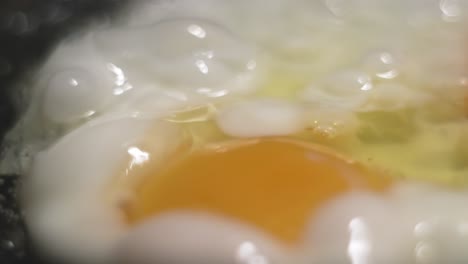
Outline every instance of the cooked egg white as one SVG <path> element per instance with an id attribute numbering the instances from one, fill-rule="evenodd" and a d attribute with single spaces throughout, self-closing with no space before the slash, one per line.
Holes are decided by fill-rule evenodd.
<path id="1" fill-rule="evenodd" d="M 21 196 L 27 226 L 37 249 L 48 258 L 81 264 L 212 263 L 241 264 L 380 263 L 451 263 L 468 261 L 463 245 L 467 242 L 467 216 L 464 211 L 468 193 L 464 188 L 468 171 L 468 107 L 466 30 L 468 6 L 462 1 L 439 0 L 383 1 L 360 0 L 342 1 L 251 1 L 177 0 L 173 1 L 140 1 L 109 23 L 96 25 L 59 44 L 29 83 L 24 117 L 7 137 L 7 150 L 1 170 L 24 174 Z"/>

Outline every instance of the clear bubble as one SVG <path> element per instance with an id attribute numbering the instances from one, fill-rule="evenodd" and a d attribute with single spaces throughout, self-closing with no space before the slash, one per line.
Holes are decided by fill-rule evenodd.
<path id="1" fill-rule="evenodd" d="M 43 103 L 43 113 L 48 119 L 55 122 L 64 123 L 72 122 L 78 119 L 94 115 L 101 107 L 106 98 L 105 94 L 102 93 L 103 88 L 99 86 L 99 82 L 93 74 L 85 70 L 79 69 L 68 69 L 59 72 L 52 76 L 44 92 Z"/>
<path id="2" fill-rule="evenodd" d="M 95 38 L 97 46 L 106 56 L 112 60 L 131 77 L 133 72 L 145 73 L 149 76 L 153 76 L 153 82 L 172 89 L 182 89 L 189 93 L 210 97 L 218 97 L 223 96 L 231 92 L 248 90 L 254 88 L 249 84 L 252 76 L 257 71 L 256 50 L 226 29 L 214 23 L 208 21 L 195 19 L 171 19 L 148 25 L 120 30 L 113 30 L 96 34 Z"/>
<path id="3" fill-rule="evenodd" d="M 344 70 L 346 71 L 337 72 L 315 83 L 310 85 L 303 91 L 299 95 L 302 100 L 317 107 L 325 108 L 328 107 L 332 109 L 340 109 L 340 111 L 356 111 L 368 100 L 374 85 L 370 76 L 363 72 L 352 70 Z"/>
<path id="4" fill-rule="evenodd" d="M 362 63 L 364 70 L 374 76 L 383 79 L 393 79 L 399 75 L 399 59 L 396 55 L 391 52 L 387 51 L 376 51 L 368 54 L 363 58 Z"/>

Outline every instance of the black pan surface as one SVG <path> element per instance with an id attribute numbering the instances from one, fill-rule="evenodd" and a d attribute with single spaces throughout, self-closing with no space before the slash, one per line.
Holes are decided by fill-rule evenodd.
<path id="1" fill-rule="evenodd" d="M 5 134 L 17 120 L 20 113 L 13 105 L 13 94 L 18 87 L 14 85 L 23 77 L 25 73 L 32 70 L 43 62 L 49 52 L 59 40 L 72 33 L 93 20 L 105 18 L 116 14 L 128 1 L 121 0 L 0 0 L 0 143 Z M 16 184 L 22 175 L 0 175 L 0 264 L 21 264 L 25 263 L 38 264 L 50 264 L 39 259 L 33 251 L 27 237 L 27 231 L 22 223 L 21 211 L 16 202 Z"/>

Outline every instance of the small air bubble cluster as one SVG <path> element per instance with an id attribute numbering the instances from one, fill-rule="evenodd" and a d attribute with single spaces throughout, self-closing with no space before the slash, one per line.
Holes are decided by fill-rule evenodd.
<path id="1" fill-rule="evenodd" d="M 243 41 L 225 28 L 207 20 L 195 19 L 171 19 L 133 28 L 110 30 L 94 34 L 97 48 L 110 60 L 123 70 L 135 90 L 142 86 L 151 86 L 155 89 L 169 94 L 178 91 L 183 96 L 183 100 L 190 104 L 190 100 L 196 101 L 202 98 L 219 98 L 230 94 L 250 92 L 256 88 L 254 80 L 257 70 L 257 56 L 255 48 Z M 147 40 L 143 42 L 138 41 L 143 38 Z"/>

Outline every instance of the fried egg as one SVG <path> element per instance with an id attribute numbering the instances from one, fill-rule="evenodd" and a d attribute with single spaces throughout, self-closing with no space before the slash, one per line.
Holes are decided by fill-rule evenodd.
<path id="1" fill-rule="evenodd" d="M 468 5 L 461 1 L 438 0 L 384 1 L 357 0 L 347 1 L 252 1 L 177 0 L 173 1 L 144 1 L 134 4 L 112 21 L 91 26 L 79 34 L 60 43 L 29 82 L 23 118 L 7 137 L 9 145 L 1 169 L 22 174 L 21 202 L 29 232 L 37 250 L 48 259 L 81 264 L 173 264 L 302 264 L 343 263 L 362 264 L 379 263 L 459 263 L 468 261 L 465 245 L 468 241 L 468 214 L 463 210 L 468 198 L 466 189 L 468 170 L 468 74 L 466 62 L 466 32 Z"/>

